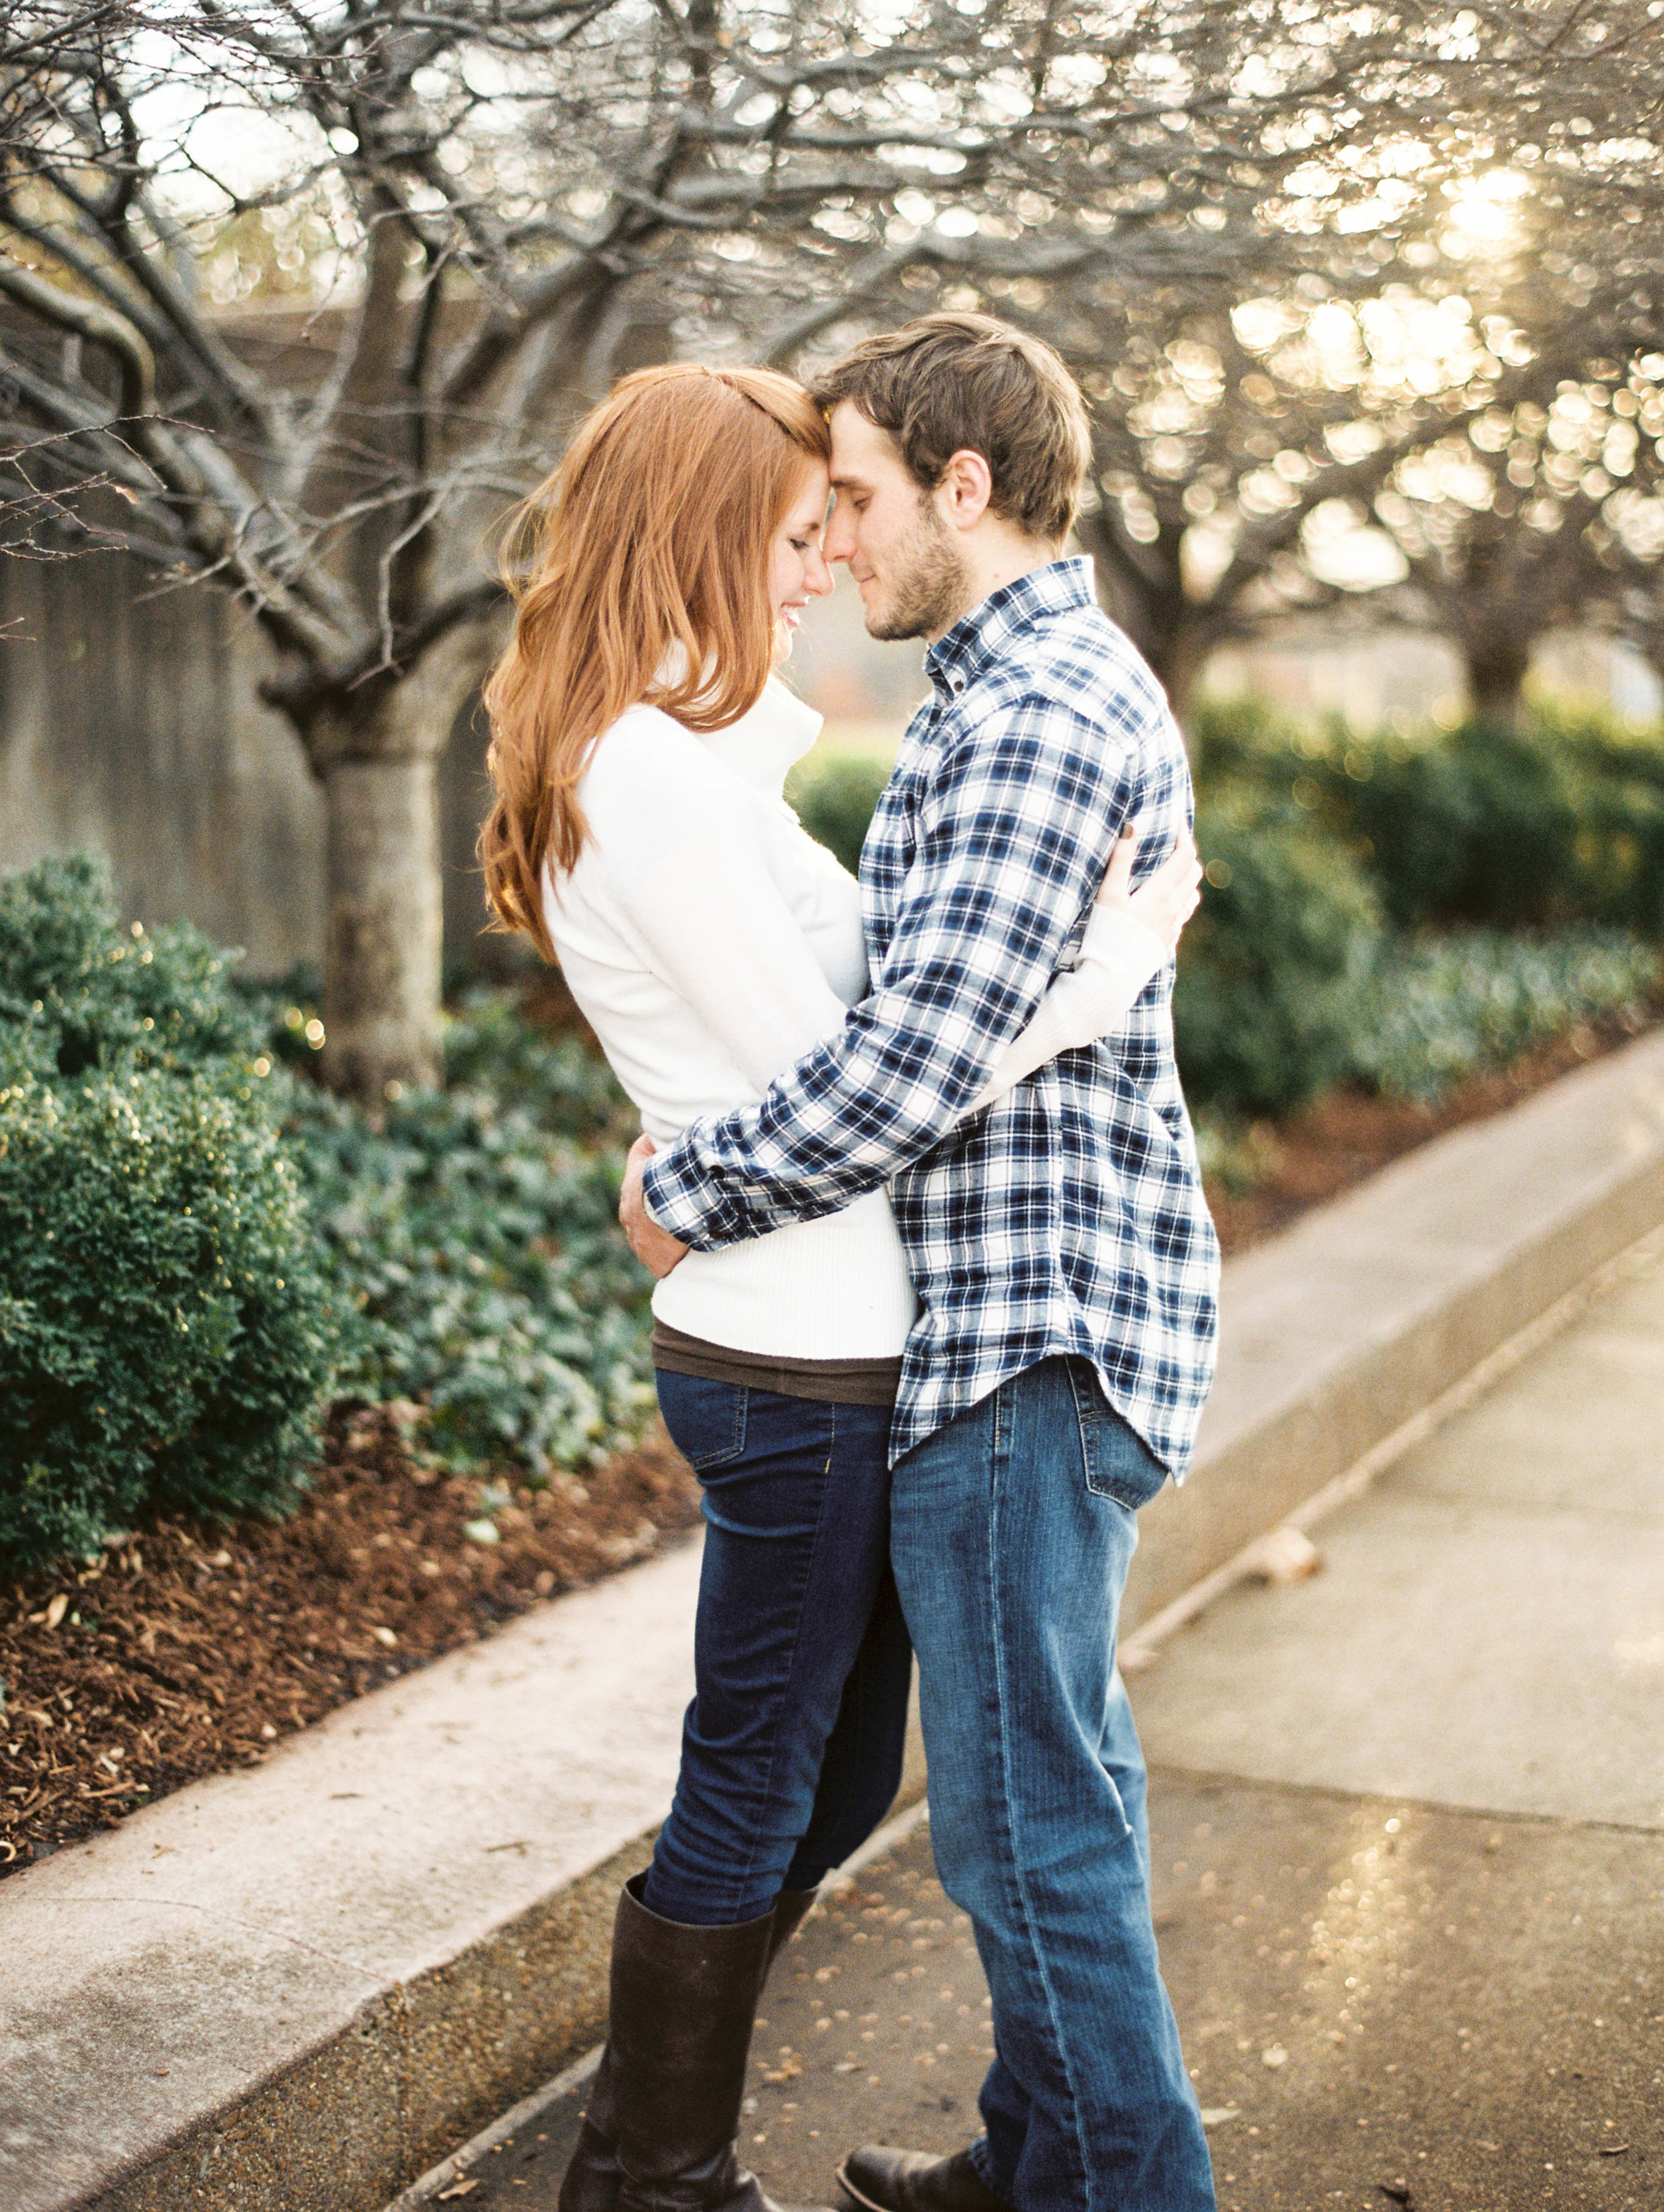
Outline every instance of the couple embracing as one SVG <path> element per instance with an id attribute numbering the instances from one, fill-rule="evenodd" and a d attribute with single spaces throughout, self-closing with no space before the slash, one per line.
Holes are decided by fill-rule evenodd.
<path id="1" fill-rule="evenodd" d="M 633 1245 L 656 1277 L 653 1353 L 665 1422 L 701 1481 L 708 1527 L 680 1778 L 650 1866 L 618 1901 L 609 2040 L 561 2200 L 562 2212 L 775 2212 L 734 2150 L 753 2017 L 770 1962 L 835 1868 L 883 1818 L 899 1784 L 912 1654 L 917 1652 L 934 1857 L 945 1891 L 969 1917 L 991 1994 L 995 2057 L 980 2095 L 983 2134 L 952 2158 L 871 2145 L 849 2153 L 838 2180 L 873 2212 L 1198 2212 L 1214 2205 L 1209 2158 L 1151 1933 L 1143 1759 L 1115 1662 L 1116 1616 L 1142 1506 L 1186 1466 L 1212 1371 L 1218 1256 L 1171 1048 L 1171 954 L 1198 885 L 1184 749 L 1154 679 L 1096 605 L 1087 562 L 1063 556 L 1088 459 L 1083 398 L 1051 350 L 991 318 L 938 313 L 860 345 L 806 391 L 772 372 L 672 366 L 630 376 L 587 420 L 529 513 L 514 635 L 489 685 L 496 802 L 481 845 L 495 911 L 555 959 L 643 1119 L 620 1206 Z M 774 667 L 833 562 L 849 564 L 875 637 L 924 639 L 932 693 L 908 730 L 853 879 L 797 824 L 781 784 L 819 727 Z"/>

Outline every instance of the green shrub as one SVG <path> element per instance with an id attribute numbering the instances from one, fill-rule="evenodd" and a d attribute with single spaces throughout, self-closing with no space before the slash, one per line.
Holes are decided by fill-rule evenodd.
<path id="1" fill-rule="evenodd" d="M 1186 742 L 1197 793 L 1212 794 L 1244 787 L 1265 796 L 1287 797 L 1289 784 L 1303 771 L 1301 739 L 1306 734 L 1267 701 L 1247 693 L 1225 696 L 1199 694 L 1187 713 Z M 1312 738 L 1315 749 L 1327 741 Z"/>
<path id="2" fill-rule="evenodd" d="M 102 867 L 82 856 L 0 881 L 0 1559 L 16 1571 L 89 1547 L 148 1509 L 175 1508 L 201 1514 L 285 1510 L 303 1480 L 342 1316 L 323 1275 L 298 1177 L 278 1136 L 270 1059 L 260 1054 L 259 1019 L 228 989 L 232 962 L 192 930 L 120 931 Z"/>
<path id="3" fill-rule="evenodd" d="M 1392 921 L 1402 928 L 1463 921 L 1517 929 L 1562 926 L 1588 911 L 1578 855 L 1580 821 L 1588 797 L 1571 763 L 1537 730 L 1512 731 L 1481 723 L 1469 723 L 1418 744 L 1353 738 L 1315 767 L 1330 818 L 1364 855 Z"/>
<path id="4" fill-rule="evenodd" d="M 379 1128 L 346 1104 L 297 1085 L 288 1124 L 332 1279 L 352 1310 L 342 1386 L 372 1400 L 396 1397 L 424 1401 L 428 1443 L 452 1464 L 473 1467 L 510 1457 L 541 1476 L 551 1465 L 590 1465 L 636 1434 L 651 1399 L 649 1279 L 630 1255 L 615 1218 L 623 1144 L 612 1139 L 604 1153 L 549 1128 L 526 1105 L 502 1103 L 493 1080 L 495 1048 L 511 1097 L 519 1076 L 546 1051 L 574 1078 L 565 1097 L 537 1096 L 539 1111 L 616 1124 L 621 1095 L 593 1058 L 581 1083 L 568 1046 L 549 1046 L 507 1009 L 493 1010 L 460 1043 L 475 1087 L 409 1096 L 389 1107 Z"/>
<path id="5" fill-rule="evenodd" d="M 69 1080 L 89 1069 L 159 1069 L 177 1073 L 257 1057 L 264 1042 L 261 1016 L 229 987 L 238 955 L 220 951 L 196 930 L 180 925 L 149 933 L 136 925 L 124 932 L 116 922 L 106 870 L 94 857 L 78 854 L 0 880 L 0 1027 L 48 1042 L 55 1074 Z"/>
<path id="6" fill-rule="evenodd" d="M 649 1279 L 628 1250 L 616 1213 L 623 1154 L 640 1129 L 638 1115 L 598 1053 L 580 1036 L 553 1036 L 520 1013 L 511 994 L 477 986 L 445 1022 L 443 1090 L 405 1094 L 371 1118 L 301 1079 L 288 1085 L 283 1121 L 329 1277 L 348 1313 L 338 1388 L 372 1401 L 398 1398 L 422 1403 L 426 1445 L 452 1465 L 471 1468 L 512 1460 L 539 1479 L 554 1464 L 580 1469 L 635 1437 L 651 1403 Z M 281 1039 L 304 1039 L 315 1013 L 302 972 L 258 995 L 260 1017 Z"/>
<path id="7" fill-rule="evenodd" d="M 1196 714 L 1192 748 L 1203 798 L 1298 811 L 1342 843 L 1374 882 L 1388 921 L 1400 930 L 1463 924 L 1540 930 L 1593 922 L 1664 940 L 1664 741 L 1626 730 L 1610 715 L 1541 705 L 1519 730 L 1470 721 L 1452 731 L 1359 735 L 1336 720 L 1301 729 L 1254 701 L 1205 701 Z"/>
<path id="8" fill-rule="evenodd" d="M 470 990 L 446 1024 L 443 1053 L 446 1088 L 488 1093 L 501 1107 L 519 1108 L 542 1127 L 582 1143 L 611 1145 L 624 1152 L 640 1132 L 639 1117 L 602 1056 L 586 1040 L 577 1036 L 553 1036 L 525 1018 L 510 996 L 485 986 Z"/>
<path id="9" fill-rule="evenodd" d="M 1655 949 L 1614 933 L 1581 928 L 1551 938 L 1534 939 L 1475 929 L 1429 942 L 1388 941 L 1358 994 L 1349 1072 L 1353 1079 L 1382 1096 L 1414 1097 L 1428 1103 L 1476 1068 L 1505 1065 L 1529 1048 L 1577 1024 L 1641 1007 L 1657 984 L 1661 958 Z"/>
<path id="10" fill-rule="evenodd" d="M 57 1089 L 27 1078 L 0 1092 L 0 1244 L 7 1285 L 0 1323 L 0 1553 L 13 1568 L 40 1564 L 64 1552 L 84 1553 L 148 1509 L 175 1507 L 199 1514 L 284 1510 L 295 1499 L 315 1438 L 315 1412 L 333 1360 L 331 1316 L 295 1177 L 269 1121 L 208 1078 L 137 1073 Z"/>
<path id="11" fill-rule="evenodd" d="M 1576 777 L 1582 795 L 1576 842 L 1582 907 L 1591 919 L 1613 927 L 1629 928 L 1655 942 L 1664 942 L 1664 740 L 1657 732 L 1632 732 L 1607 713 L 1549 707 L 1539 710 L 1538 720 L 1546 741 L 1554 745 Z"/>
<path id="12" fill-rule="evenodd" d="M 862 847 L 878 799 L 889 780 L 890 769 L 884 763 L 866 755 L 841 755 L 795 771 L 788 782 L 786 794 L 808 833 L 830 849 L 851 873 L 858 872 Z"/>
<path id="13" fill-rule="evenodd" d="M 1175 1045 L 1187 1092 L 1194 1103 L 1245 1115 L 1291 1110 L 1344 1076 L 1348 1065 L 1358 990 L 1374 957 L 1382 925 L 1376 899 L 1344 853 L 1294 821 L 1238 803 L 1200 811 L 1196 832 L 1210 878 L 1203 902 L 1181 939 L 1174 1004 Z"/>

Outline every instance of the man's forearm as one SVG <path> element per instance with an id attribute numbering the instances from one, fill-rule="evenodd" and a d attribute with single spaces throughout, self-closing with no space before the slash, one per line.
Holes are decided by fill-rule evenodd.
<path id="1" fill-rule="evenodd" d="M 1000 1053 L 1029 1023 L 1096 891 L 1135 793 L 1127 757 L 1063 706 L 1043 701 L 1003 708 L 945 756 L 919 810 L 892 930 L 872 995 L 849 1013 L 841 1029 L 775 1081 L 758 1103 L 694 1125 L 647 1168 L 643 1195 L 652 1218 L 677 1238 L 698 1249 L 719 1247 L 836 1211 L 882 1185 L 943 1139 L 984 1089 Z"/>
<path id="2" fill-rule="evenodd" d="M 851 1016 L 843 1035 L 819 1047 L 780 1079 L 762 1101 L 692 1124 L 647 1164 L 641 1188 L 649 1215 L 662 1229 L 696 1249 L 714 1249 L 767 1233 L 788 1224 L 834 1213 L 884 1184 L 947 1135 L 980 1091 L 1006 1037 L 972 1038 L 948 1067 L 920 1054 L 918 1067 L 859 1035 L 873 1001 Z M 1025 1018 L 1020 1009 L 1011 1024 L 1013 1035 Z"/>

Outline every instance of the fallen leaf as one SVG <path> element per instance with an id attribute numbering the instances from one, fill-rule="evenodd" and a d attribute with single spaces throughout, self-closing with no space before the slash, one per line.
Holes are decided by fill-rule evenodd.
<path id="1" fill-rule="evenodd" d="M 396 1633 L 386 1626 L 379 1626 L 371 1627 L 370 1632 L 373 1638 L 390 1650 L 397 1648 L 398 1640 Z"/>
<path id="2" fill-rule="evenodd" d="M 1632 2147 L 1627 2142 L 1618 2144 L 1597 2147 L 1597 2154 L 1604 2157 L 1615 2156 L 1628 2153 Z"/>
<path id="3" fill-rule="evenodd" d="M 443 2202 L 466 2197 L 481 2185 L 480 2180 L 477 2178 L 457 2181 L 448 2187 L 437 2192 L 437 2201 Z"/>
<path id="4" fill-rule="evenodd" d="M 1202 2108 L 1199 2116 L 1205 2130 L 1226 2124 L 1240 2116 L 1240 2108 L 1232 2106 L 1219 2107 Z"/>
<path id="5" fill-rule="evenodd" d="M 1288 2054 L 1285 2048 L 1279 2044 L 1275 2044 L 1262 2050 L 1260 2055 L 1262 2064 L 1272 2069 L 1280 2069 L 1286 2063 Z"/>
<path id="6" fill-rule="evenodd" d="M 50 1630 L 55 1630 L 63 1620 L 70 1602 L 68 1594 L 60 1592 L 51 1600 L 43 1616 L 45 1626 Z"/>
<path id="7" fill-rule="evenodd" d="M 500 1533 L 495 1522 L 487 1518 L 478 1518 L 465 1522 L 462 1534 L 470 1540 L 483 1545 L 495 1545 L 501 1541 Z"/>

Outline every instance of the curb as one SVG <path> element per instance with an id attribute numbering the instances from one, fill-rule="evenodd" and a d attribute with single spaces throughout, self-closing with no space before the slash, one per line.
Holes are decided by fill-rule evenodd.
<path id="1" fill-rule="evenodd" d="M 1121 1614 L 1127 1633 L 1164 1613 L 1354 1467 L 1664 1218 L 1664 1035 L 1649 1034 L 1501 1114 L 1440 1137 L 1225 1267 L 1221 1358 L 1193 1471 L 1181 1489 L 1169 1488 L 1140 1515 L 1140 1541 Z"/>
<path id="2" fill-rule="evenodd" d="M 643 1863 L 675 1773 L 698 1555 L 689 1546 L 565 1599 L 336 1713 L 252 1771 L 197 1785 L 0 1885 L 0 2203 L 9 2212 L 379 2212 L 497 2115 L 580 2060 L 603 2028 L 607 1947 L 618 1884 Z M 1124 1621 L 1135 1645 L 1280 1522 L 1371 1468 L 1488 1363 L 1664 1218 L 1664 1037 L 1646 1037 L 1495 1119 L 1445 1136 L 1227 1267 L 1225 1354 L 1193 1480 L 1147 1510 Z M 916 1757 L 903 1800 L 922 1794 Z"/>
<path id="3" fill-rule="evenodd" d="M 598 2042 L 579 2060 L 525 2098 L 426 2173 L 386 2209 L 386 2212 L 422 2212 L 449 2185 L 467 2172 L 499 2144 L 520 2132 L 554 2104 L 581 2088 L 595 2075 L 604 2045 Z M 890 1853 L 928 1819 L 927 1808 L 921 1797 L 885 1822 L 823 1885 L 822 1893 L 805 1917 L 811 1920 L 829 1899 L 843 1891 L 865 1868 Z"/>

